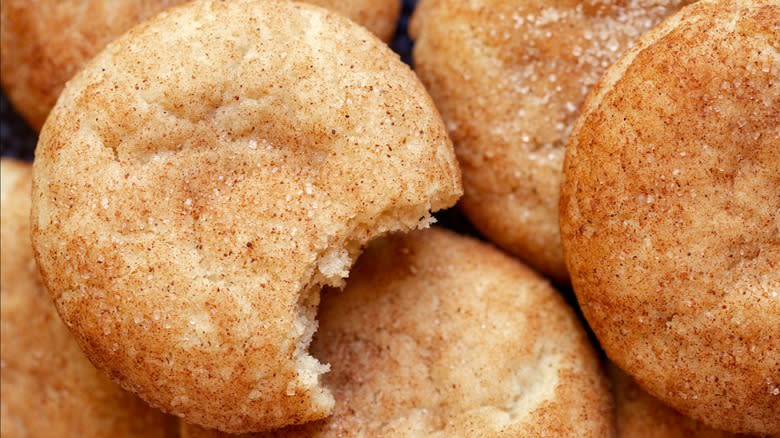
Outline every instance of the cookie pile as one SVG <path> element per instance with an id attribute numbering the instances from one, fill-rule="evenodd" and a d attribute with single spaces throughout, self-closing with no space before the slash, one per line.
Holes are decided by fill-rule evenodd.
<path id="1" fill-rule="evenodd" d="M 0 166 L 2 203 L 2 395 L 0 431 L 4 437 L 73 436 L 245 437 L 472 436 L 780 436 L 780 4 L 771 0 L 648 0 L 567 2 L 421 0 L 409 28 L 415 43 L 413 72 L 387 46 L 401 10 L 399 1 L 295 2 L 275 0 L 24 2 L 2 2 L 2 85 L 16 108 L 40 134 L 33 165 L 3 159 Z M 462 210 L 489 242 L 435 226 L 432 214 L 459 202 Z M 570 283 L 593 338 L 564 296 Z"/>
<path id="2" fill-rule="evenodd" d="M 0 70 L 3 88 L 17 110 L 36 131 L 40 130 L 66 82 L 105 46 L 135 25 L 171 7 L 183 4 L 187 0 L 117 0 L 113 1 L 101 0 L 4 0 L 0 11 Z M 323 0 L 310 0 L 306 2 L 334 10 L 363 25 L 386 42 L 393 36 L 401 5 L 395 0 L 355 0 L 345 1 Z"/>

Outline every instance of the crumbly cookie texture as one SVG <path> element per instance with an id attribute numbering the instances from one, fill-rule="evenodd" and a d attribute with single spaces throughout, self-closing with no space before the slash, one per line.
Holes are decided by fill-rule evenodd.
<path id="1" fill-rule="evenodd" d="M 312 347 L 313 354 L 332 367 L 325 379 L 333 389 L 336 405 L 333 416 L 319 422 L 252 437 L 342 437 L 349 436 L 520 437 L 557 436 L 612 437 L 613 420 L 611 398 L 598 359 L 575 315 L 553 288 L 528 268 L 486 244 L 438 228 L 394 236 L 371 244 L 356 264 L 343 291 L 329 290 L 324 294 L 319 316 L 321 326 Z M 228 437 L 215 432 L 182 425 L 184 438 Z"/>
<path id="2" fill-rule="evenodd" d="M 0 359 L 2 366 L 0 389 L 0 434 L 4 437 L 63 437 L 172 438 L 178 436 L 177 420 L 152 408 L 132 394 L 123 390 L 89 362 L 59 317 L 40 279 L 31 248 L 29 219 L 32 172 L 29 164 L 3 159 L 0 164 L 0 283 Z"/>
<path id="3" fill-rule="evenodd" d="M 565 0 L 482 0 L 466 2 L 458 0 L 422 0 L 415 12 L 411 30 L 416 39 L 414 51 L 414 67 L 442 113 L 454 143 L 463 171 L 465 193 L 460 205 L 468 217 L 485 236 L 559 283 L 568 283 L 568 277 L 562 251 L 558 222 L 558 200 L 565 144 L 585 97 L 601 75 L 636 39 L 690 0 L 569 1 Z"/>
<path id="4" fill-rule="evenodd" d="M 66 82 L 105 46 L 135 25 L 170 7 L 183 3 L 184 0 L 4 0 L 0 5 L 0 69 L 3 87 L 16 109 L 36 131 L 40 130 Z M 382 40 L 388 41 L 392 38 L 400 11 L 400 0 L 311 0 L 307 2 L 341 13 L 372 31 Z"/>
<path id="5" fill-rule="evenodd" d="M 580 305 L 609 357 L 636 379 L 643 388 L 681 412 L 714 427 L 735 432 L 780 435 L 780 183 L 780 137 L 778 132 L 780 59 L 778 53 L 780 6 L 775 0 L 707 0 L 691 5 L 651 32 L 609 70 L 588 99 L 567 148 L 561 199 L 561 228 L 567 264 Z"/>
<path id="6" fill-rule="evenodd" d="M 329 368 L 310 357 L 306 348 L 316 328 L 315 314 L 322 285 L 339 286 L 364 243 L 384 233 L 428 226 L 431 212 L 454 204 L 461 193 L 459 169 L 441 119 L 420 82 L 389 48 L 365 29 L 336 14 L 309 5 L 286 2 L 237 0 L 233 1 L 198 1 L 164 12 L 113 42 L 69 83 L 41 133 L 34 166 L 33 207 L 33 243 L 44 280 L 60 312 L 92 362 L 153 405 L 201 425 L 236 433 L 260 431 L 322 418 L 330 413 L 334 400 L 319 378 Z"/>

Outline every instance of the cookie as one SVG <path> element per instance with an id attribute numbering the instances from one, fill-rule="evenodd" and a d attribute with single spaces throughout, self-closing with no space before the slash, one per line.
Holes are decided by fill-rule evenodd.
<path id="1" fill-rule="evenodd" d="M 689 6 L 644 37 L 608 71 L 587 100 L 567 147 L 561 201 L 561 230 L 568 269 L 581 307 L 608 356 L 651 394 L 683 413 L 715 428 L 744 433 L 780 435 L 780 199 L 780 136 L 778 132 L 780 62 L 777 53 L 780 36 L 780 4 L 773 0 L 705 0 Z"/>
<path id="2" fill-rule="evenodd" d="M 143 0 L 139 1 L 121 0 L 4 0 L 0 7 L 0 63 L 2 75 L 2 85 L 14 106 L 35 130 L 39 131 L 66 82 L 89 60 L 113 40 L 137 24 L 172 6 L 184 3 L 184 0 Z M 389 41 L 392 37 L 400 11 L 400 2 L 396 0 L 355 0 L 347 1 L 325 0 L 313 0 L 309 2 L 343 14 L 376 33 L 382 40 Z"/>
<path id="3" fill-rule="evenodd" d="M 608 367 L 608 373 L 613 386 L 613 392 L 615 400 L 615 415 L 618 438 L 727 438 L 748 437 L 745 435 L 739 435 L 710 428 L 677 412 L 645 392 L 632 379 L 613 364 Z"/>
<path id="4" fill-rule="evenodd" d="M 401 11 L 401 0 L 396 0 L 308 0 L 307 3 L 321 6 L 342 14 L 357 23 L 365 27 L 382 40 L 386 42 L 390 42 L 394 36 Z"/>
<path id="5" fill-rule="evenodd" d="M 96 438 L 101 437 L 144 438 L 178 437 L 177 420 L 151 408 L 135 396 L 124 391 L 90 364 L 59 317 L 39 278 L 32 251 L 29 226 L 31 171 L 29 164 L 3 159 L 0 163 L 0 332 L 2 347 L 0 354 L 2 368 L 0 390 L 2 401 L 0 405 L 0 435 L 7 438 L 52 436 Z"/>
<path id="6" fill-rule="evenodd" d="M 335 393 L 336 405 L 333 416 L 319 422 L 252 437 L 438 436 L 443 437 L 503 436 L 514 437 L 563 436 L 598 437 L 611 436 L 613 423 L 609 390 L 599 366 L 598 359 L 575 315 L 552 287 L 524 265 L 483 243 L 436 228 L 388 238 L 371 244 L 353 268 L 344 291 L 330 290 L 324 294 L 319 314 L 320 327 L 312 347 L 313 354 L 331 366 L 331 372 L 324 377 Z M 218 433 L 183 425 L 184 438 L 227 437 Z"/>
<path id="7" fill-rule="evenodd" d="M 185 0 L 145 0 L 141 1 L 71 0 L 4 0 L 0 6 L 0 71 L 2 75 L 2 86 L 14 107 L 36 131 L 40 130 L 64 85 L 81 67 L 107 44 L 136 24 L 171 6 L 181 3 Z"/>
<path id="8" fill-rule="evenodd" d="M 583 2 L 536 0 L 482 0 L 467 2 L 452 0 L 423 0 L 415 13 L 411 31 L 416 40 L 414 51 L 415 69 L 434 99 L 446 122 L 462 167 L 465 193 L 459 206 L 482 234 L 541 272 L 561 283 L 568 283 L 568 277 L 562 253 L 558 223 L 558 203 L 562 164 L 566 141 L 584 98 L 606 68 L 638 37 L 689 0 L 636 0 L 625 2 L 595 0 Z"/>
<path id="9" fill-rule="evenodd" d="M 382 41 L 344 17 L 317 7 L 289 2 L 240 0 L 234 1 L 200 1 L 166 11 L 116 40 L 68 84 L 41 134 L 34 166 L 33 241 L 42 276 L 58 308 L 92 361 L 151 404 L 201 425 L 235 433 L 259 431 L 319 419 L 331 413 L 333 397 L 318 381 L 327 368 L 307 353 L 322 285 L 340 285 L 364 243 L 387 232 L 425 227 L 433 220 L 428 212 L 453 205 L 461 193 L 460 176 L 452 148 L 439 115 L 416 77 Z"/>

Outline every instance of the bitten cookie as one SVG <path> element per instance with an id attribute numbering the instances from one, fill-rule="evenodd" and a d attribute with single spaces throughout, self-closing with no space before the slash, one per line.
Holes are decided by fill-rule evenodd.
<path id="1" fill-rule="evenodd" d="M 567 148 L 561 199 L 561 232 L 572 283 L 584 313 L 609 357 L 655 396 L 685 414 L 719 429 L 748 433 L 780 435 L 780 134 L 778 122 L 780 113 L 780 56 L 780 3 L 764 0 L 705 1 L 689 6 L 651 32 L 610 69 L 588 99 Z"/>
<path id="2" fill-rule="evenodd" d="M 183 0 L 4 0 L 0 5 L 0 69 L 3 87 L 14 106 L 35 130 L 39 131 L 66 82 L 89 60 L 110 42 L 135 25 L 174 5 L 181 4 Z M 311 0 L 306 3 L 319 5 L 340 13 L 365 26 L 386 42 L 392 38 L 400 11 L 400 0 Z"/>
<path id="3" fill-rule="evenodd" d="M 319 316 L 320 328 L 313 344 L 313 354 L 331 366 L 331 372 L 324 377 L 335 393 L 336 405 L 333 416 L 319 422 L 254 437 L 422 436 L 427 437 L 524 437 L 554 436 L 611 437 L 613 423 L 611 397 L 596 355 L 575 315 L 553 288 L 525 266 L 483 243 L 442 230 L 432 229 L 384 239 L 371 244 L 351 272 L 344 291 L 331 290 L 324 294 Z M 184 438 L 228 437 L 217 433 L 183 425 Z"/>
<path id="4" fill-rule="evenodd" d="M 414 53 L 415 69 L 437 104 L 450 131 L 463 172 L 465 194 L 460 204 L 466 215 L 484 235 L 543 273 L 562 283 L 568 281 L 560 240 L 558 221 L 558 203 L 562 164 L 566 141 L 584 98 L 606 68 L 641 35 L 689 0 L 576 1 L 556 0 L 482 0 L 466 2 L 458 0 L 423 0 L 416 11 L 412 24 L 412 33 L 416 38 Z"/>
<path id="5" fill-rule="evenodd" d="M 728 438 L 747 437 L 747 435 L 740 435 L 713 429 L 701 423 L 682 415 L 645 392 L 627 375 L 613 364 L 609 364 L 608 373 L 612 383 L 615 402 L 615 414 L 618 438 Z"/>
<path id="6" fill-rule="evenodd" d="M 0 335 L 2 368 L 0 390 L 0 434 L 5 438 L 40 437 L 79 437 L 92 438 L 115 437 L 160 438 L 178 436 L 177 420 L 153 409 L 132 394 L 125 392 L 91 365 L 59 317 L 40 280 L 30 241 L 29 213 L 32 174 L 29 164 L 2 159 L 0 163 Z"/>
<path id="7" fill-rule="evenodd" d="M 61 314 L 93 362 L 150 403 L 198 424 L 231 432 L 253 432 L 314 420 L 329 415 L 334 401 L 318 380 L 327 369 L 308 354 L 321 285 L 340 285 L 364 243 L 387 232 L 428 226 L 431 212 L 454 204 L 461 193 L 459 170 L 441 119 L 417 78 L 387 46 L 363 28 L 321 8 L 291 2 L 238 0 L 234 1 L 199 1 L 166 11 L 114 41 L 69 83 L 41 134 L 34 166 L 33 209 L 33 242 L 43 278 Z"/>

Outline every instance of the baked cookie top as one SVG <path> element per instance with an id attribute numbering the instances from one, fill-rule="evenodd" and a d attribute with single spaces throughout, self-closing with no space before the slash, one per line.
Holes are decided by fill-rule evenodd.
<path id="1" fill-rule="evenodd" d="M 36 131 L 40 130 L 66 82 L 88 61 L 110 42 L 135 25 L 172 6 L 184 3 L 183 0 L 4 0 L 0 5 L 0 67 L 3 88 L 16 108 Z M 400 0 L 312 0 L 307 3 L 319 5 L 340 13 L 369 29 L 385 42 L 392 38 L 400 11 Z"/>
<path id="2" fill-rule="evenodd" d="M 422 0 L 415 12 L 411 29 L 415 38 L 414 67 L 442 113 L 454 143 L 463 172 L 465 194 L 460 204 L 467 216 L 486 237 L 522 259 L 532 267 L 561 283 L 568 283 L 568 277 L 562 253 L 558 222 L 558 202 L 563 158 L 566 141 L 586 95 L 601 75 L 637 38 L 690 0 L 571 1 L 567 0 Z"/>
<path id="3" fill-rule="evenodd" d="M 713 429 L 681 414 L 650 395 L 639 387 L 636 382 L 613 364 L 608 365 L 608 374 L 612 384 L 615 401 L 615 415 L 618 438 L 733 438 L 742 437 L 747 438 L 747 435 L 734 434 L 724 431 Z"/>
<path id="4" fill-rule="evenodd" d="M 36 131 L 40 130 L 66 82 L 90 59 L 111 41 L 135 25 L 167 8 L 185 2 L 181 0 L 3 0 L 0 6 L 0 70 L 3 88 L 16 109 Z"/>
<path id="5" fill-rule="evenodd" d="M 40 279 L 31 248 L 29 219 L 32 172 L 29 164 L 3 159 L 0 163 L 0 334 L 2 368 L 0 387 L 0 434 L 4 437 L 80 437 L 155 438 L 178 437 L 177 420 L 152 408 L 132 394 L 123 390 L 89 362 L 58 315 Z"/>
<path id="6" fill-rule="evenodd" d="M 33 241 L 43 278 L 60 312 L 93 362 L 150 403 L 195 423 L 232 432 L 258 431 L 321 418 L 329 413 L 334 402 L 318 378 L 327 368 L 307 354 L 321 285 L 339 285 L 365 242 L 386 232 L 428 226 L 431 211 L 452 205 L 461 194 L 459 170 L 441 119 L 417 78 L 386 45 L 359 25 L 321 8 L 284 1 L 197 1 L 163 12 L 113 42 L 68 84 L 42 132 L 34 166 Z"/>
<path id="7" fill-rule="evenodd" d="M 587 101 L 567 148 L 561 199 L 561 229 L 568 268 L 581 307 L 607 354 L 652 394 L 687 415 L 720 429 L 757 434 L 780 434 L 780 213 L 780 100 L 778 43 L 780 39 L 780 3 L 762 0 L 707 0 L 691 5 L 641 39 L 638 44 L 609 70 Z"/>
<path id="8" fill-rule="evenodd" d="M 312 354 L 332 366 L 325 378 L 334 393 L 336 404 L 333 415 L 325 420 L 256 437 L 280 436 L 291 437 L 397 436 L 466 437 L 611 436 L 613 424 L 611 397 L 596 354 L 573 312 L 554 289 L 530 269 L 485 243 L 434 228 L 373 242 L 357 262 L 343 291 L 329 290 L 323 296 L 319 314 L 320 328 L 313 343 Z M 185 425 L 184 438 L 227 437 Z"/>

